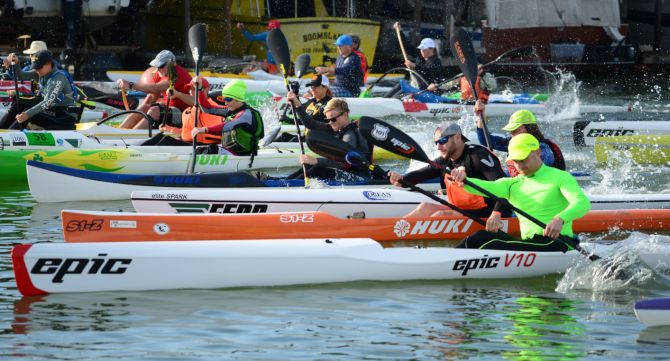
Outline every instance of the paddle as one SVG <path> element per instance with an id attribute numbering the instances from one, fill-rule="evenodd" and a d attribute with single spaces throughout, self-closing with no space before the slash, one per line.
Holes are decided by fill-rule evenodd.
<path id="1" fill-rule="evenodd" d="M 290 84 L 289 84 L 287 71 L 290 67 L 290 54 L 287 41 L 284 35 L 280 29 L 272 29 L 268 32 L 267 39 L 267 44 L 270 51 L 277 62 L 284 80 L 287 91 L 291 92 Z M 300 128 L 297 119 L 296 107 L 290 102 L 294 123 L 296 127 L 301 153 L 303 156 L 305 153 L 304 145 L 301 136 Z M 305 164 L 302 164 L 305 187 L 308 187 L 308 183 L 309 179 L 307 174 L 307 170 Z"/>
<path id="2" fill-rule="evenodd" d="M 188 35 L 191 52 L 195 65 L 195 75 L 199 77 L 199 70 L 201 58 L 206 53 L 206 36 L 207 28 L 204 23 L 199 23 L 191 26 Z M 200 84 L 196 84 L 194 94 L 195 99 L 194 122 L 194 127 L 197 127 L 198 123 L 199 109 L 199 96 L 198 96 Z M 193 141 L 192 146 L 193 150 L 192 161 L 188 172 L 193 174 L 197 158 L 196 151 L 197 137 L 193 137 Z"/>
<path id="3" fill-rule="evenodd" d="M 295 84 L 299 84 L 300 79 L 306 72 L 309 67 L 311 60 L 311 56 L 306 53 L 304 54 L 300 54 L 296 59 L 294 67 L 295 72 L 295 76 L 298 78 Z M 278 118 L 281 123 L 285 119 L 289 106 L 286 106 L 283 111 L 282 115 Z M 296 97 L 300 95 L 296 93 Z"/>
<path id="4" fill-rule="evenodd" d="M 478 99 L 476 88 L 476 81 L 478 72 L 476 55 L 470 38 L 466 31 L 461 28 L 453 34 L 450 40 L 451 42 L 451 50 L 462 72 L 470 84 L 475 100 Z M 485 119 L 481 119 L 483 129 L 487 148 L 492 149 L 489 137 L 489 133 Z M 483 117 L 480 113 L 478 116 Z"/>
<path id="5" fill-rule="evenodd" d="M 176 81 L 178 76 L 176 69 L 175 61 L 171 60 L 167 62 L 167 71 L 168 83 L 166 108 L 165 112 L 162 116 L 162 126 L 165 126 L 167 121 L 167 117 L 171 115 L 170 103 L 172 94 L 173 94 Z M 195 89 L 196 99 L 198 98 L 198 89 Z"/>
<path id="6" fill-rule="evenodd" d="M 401 29 L 400 25 L 397 21 L 394 25 L 396 32 L 397 37 L 401 50 L 405 63 L 409 60 L 405 49 L 401 34 Z M 410 73 L 410 80 L 412 83 L 416 83 L 417 88 L 419 85 L 418 80 L 416 79 L 412 79 L 412 73 Z"/>
<path id="7" fill-rule="evenodd" d="M 382 74 L 381 76 L 368 86 L 364 90 L 359 96 L 359 98 L 365 98 L 370 97 L 370 91 L 382 80 L 389 74 L 396 71 L 405 71 L 413 75 L 425 84 L 429 83 L 417 72 L 411 69 L 404 67 L 397 67 L 389 70 Z"/>
<path id="8" fill-rule="evenodd" d="M 18 83 L 18 78 L 19 74 L 15 71 L 14 72 L 13 80 L 15 91 L 16 113 L 17 114 L 21 114 L 20 105 L 20 97 Z M 27 120 L 26 122 L 20 123 L 19 124 L 19 129 L 21 130 L 25 129 L 27 125 Z M 15 59 L 16 59 L 17 55 L 14 55 L 15 58 L 12 58 L 11 65 L 12 66 L 12 70 L 16 70 L 14 68 L 16 63 Z"/>
<path id="9" fill-rule="evenodd" d="M 432 161 L 417 143 L 405 133 L 389 124 L 377 119 L 369 117 L 362 117 L 359 121 L 359 128 L 362 134 L 371 142 L 375 145 L 387 150 L 421 162 L 427 163 L 434 168 L 443 169 L 440 165 Z M 594 261 L 601 258 L 599 256 L 590 254 L 579 245 L 579 241 L 575 238 L 562 235 L 557 239 L 578 251 L 583 255 Z M 541 227 L 546 229 L 546 224 L 516 207 L 505 201 L 510 209 Z M 466 178 L 463 182 L 472 188 L 497 201 L 504 201 L 485 189 L 473 183 Z"/>
<path id="10" fill-rule="evenodd" d="M 512 49 L 502 54 L 492 61 L 481 66 L 485 68 L 495 64 L 503 59 L 510 58 L 518 58 L 531 55 L 535 49 L 531 46 L 523 46 L 525 47 L 520 47 Z M 438 87 L 445 84 L 462 77 L 464 73 L 460 73 L 438 84 Z M 423 90 L 419 93 L 427 91 Z"/>

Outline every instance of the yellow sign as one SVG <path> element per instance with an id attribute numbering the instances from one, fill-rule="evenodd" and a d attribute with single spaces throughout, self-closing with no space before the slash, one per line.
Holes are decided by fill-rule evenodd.
<path id="1" fill-rule="evenodd" d="M 357 34 L 361 39 L 361 45 L 359 50 L 363 52 L 371 67 L 374 58 L 380 29 L 379 22 L 361 19 L 326 17 L 318 17 L 314 18 L 296 18 L 280 19 L 282 32 L 286 36 L 293 61 L 299 55 L 304 53 L 311 54 L 311 66 L 326 65 L 333 63 L 337 57 L 337 46 L 333 44 L 339 36 L 345 34 Z"/>

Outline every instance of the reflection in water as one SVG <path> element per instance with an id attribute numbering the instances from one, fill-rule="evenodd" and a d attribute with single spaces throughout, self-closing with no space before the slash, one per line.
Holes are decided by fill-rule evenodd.
<path id="1" fill-rule="evenodd" d="M 585 333 L 585 328 L 573 318 L 575 309 L 571 300 L 545 297 L 529 296 L 516 298 L 514 305 L 508 305 L 502 308 L 506 313 L 505 317 L 512 322 L 512 331 L 504 338 L 517 349 L 503 352 L 503 356 L 507 359 L 516 360 L 548 360 L 552 359 L 573 360 L 586 356 L 587 352 L 581 346 L 581 342 L 564 342 L 566 337 L 575 339 Z"/>
<path id="2" fill-rule="evenodd" d="M 637 339 L 638 343 L 653 345 L 657 346 L 670 347 L 670 326 L 663 326 L 659 327 L 649 327 L 644 329 L 639 335 Z"/>

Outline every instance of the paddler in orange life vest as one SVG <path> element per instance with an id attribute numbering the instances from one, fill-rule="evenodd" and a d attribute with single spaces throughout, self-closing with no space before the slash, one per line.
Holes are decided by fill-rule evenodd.
<path id="1" fill-rule="evenodd" d="M 510 140 L 517 135 L 528 133 L 534 136 L 540 142 L 541 158 L 544 164 L 561 170 L 565 170 L 566 166 L 564 158 L 559 146 L 553 140 L 544 137 L 537 123 L 535 115 L 529 110 L 522 109 L 515 112 L 509 117 L 508 124 L 501 128 L 510 133 L 511 136 L 507 137 L 495 134 L 490 134 L 489 139 L 491 143 L 491 149 L 507 153 Z M 485 137 L 481 122 L 483 117 L 477 117 L 477 131 L 478 139 L 481 144 L 485 144 Z M 508 160 L 506 164 L 509 174 L 514 177 L 519 174 L 518 171 L 512 162 Z M 486 107 L 483 102 L 479 101 L 475 105 L 475 112 L 484 112 Z"/>
<path id="2" fill-rule="evenodd" d="M 182 111 L 193 105 L 192 99 L 189 101 L 188 91 L 185 86 L 191 82 L 191 77 L 187 70 L 180 66 L 175 64 L 175 69 L 177 76 L 174 86 L 174 90 L 170 97 L 170 104 L 167 104 L 168 100 L 168 96 L 167 91 L 170 86 L 170 81 L 168 75 L 168 63 L 176 61 L 174 54 L 168 50 L 163 50 L 148 64 L 156 70 L 151 73 L 151 78 L 147 79 L 143 76 L 140 82 L 136 83 L 124 79 L 120 79 L 116 82 L 119 88 L 145 92 L 148 96 L 136 110 L 147 113 L 153 119 L 155 124 L 148 124 L 145 118 L 138 114 L 131 114 L 124 120 L 120 126 L 122 128 L 135 129 L 146 129 L 150 126 L 155 127 L 161 118 L 167 111 L 169 123 L 173 119 L 179 119 Z"/>
<path id="3" fill-rule="evenodd" d="M 437 84 L 433 83 L 428 85 L 427 90 L 434 92 L 451 92 L 460 89 L 461 101 L 475 101 L 470 83 L 464 75 L 458 79 L 441 84 Z M 477 92 L 478 100 L 480 100 L 487 103 L 490 93 L 497 88 L 497 82 L 494 75 L 488 72 L 479 63 L 478 68 L 478 75 L 476 79 L 475 86 Z"/>
<path id="4" fill-rule="evenodd" d="M 463 167 L 470 176 L 485 180 L 495 180 L 505 176 L 497 156 L 481 145 L 467 143 L 469 139 L 464 136 L 460 127 L 457 123 L 444 123 L 434 131 L 434 141 L 440 154 L 435 162 L 449 169 Z M 465 192 L 462 187 L 458 186 L 453 183 L 449 174 L 433 167 L 428 166 L 414 171 L 403 176 L 394 172 L 388 172 L 390 183 L 402 188 L 402 181 L 411 184 L 417 184 L 437 177 L 441 177 L 441 186 L 445 189 L 450 202 L 460 208 L 465 209 L 480 217 L 489 217 L 493 212 L 509 214 L 503 205 L 493 200 Z M 441 204 L 429 203 L 421 203 L 416 209 L 404 216 L 407 217 L 449 216 L 460 214 Z"/>
<path id="5" fill-rule="evenodd" d="M 209 125 L 205 123 L 203 127 L 194 127 L 191 131 L 191 137 L 197 137 L 204 134 L 217 136 L 221 137 L 221 147 L 217 150 L 219 154 L 248 155 L 256 156 L 258 148 L 258 142 L 264 137 L 264 127 L 262 118 L 259 112 L 255 109 L 249 106 L 246 101 L 246 94 L 247 86 L 245 82 L 239 79 L 233 79 L 224 86 L 221 92 L 222 99 L 227 109 L 222 112 L 216 112 L 218 117 L 223 116 L 223 122 Z M 203 112 L 213 112 L 213 109 L 203 109 Z"/>
<path id="6" fill-rule="evenodd" d="M 361 41 L 360 37 L 356 34 L 351 33 L 353 34 L 349 34 L 352 40 L 352 45 L 353 49 L 352 51 L 357 55 L 358 55 L 361 61 L 361 68 L 363 72 L 363 84 L 366 84 L 368 75 L 369 68 L 367 59 L 364 53 L 360 49 Z"/>
<path id="7" fill-rule="evenodd" d="M 176 97 L 186 103 L 193 105 L 179 114 L 173 114 L 165 123 L 159 126 L 160 133 L 142 143 L 143 146 L 147 145 L 168 146 L 192 146 L 192 137 L 190 137 L 190 132 L 193 127 L 194 99 L 195 89 L 199 87 L 199 104 L 201 108 L 205 108 L 212 107 L 207 92 L 209 85 L 208 81 L 204 78 L 200 77 L 194 77 L 184 88 L 189 94 L 174 91 L 171 96 Z M 199 142 L 198 144 L 220 143 L 220 136 L 210 142 Z M 223 121 L 222 117 L 218 116 L 215 121 L 219 123 Z M 204 115 L 200 115 L 201 121 Z M 185 133 L 188 136 L 184 137 Z"/>

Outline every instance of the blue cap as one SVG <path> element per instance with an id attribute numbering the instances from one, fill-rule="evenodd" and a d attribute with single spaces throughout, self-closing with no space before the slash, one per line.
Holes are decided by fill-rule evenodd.
<path id="1" fill-rule="evenodd" d="M 353 45 L 353 41 L 351 37 L 351 36 L 344 34 L 346 35 L 343 35 L 339 36 L 335 43 L 335 45 L 339 46 L 348 45 Z"/>

